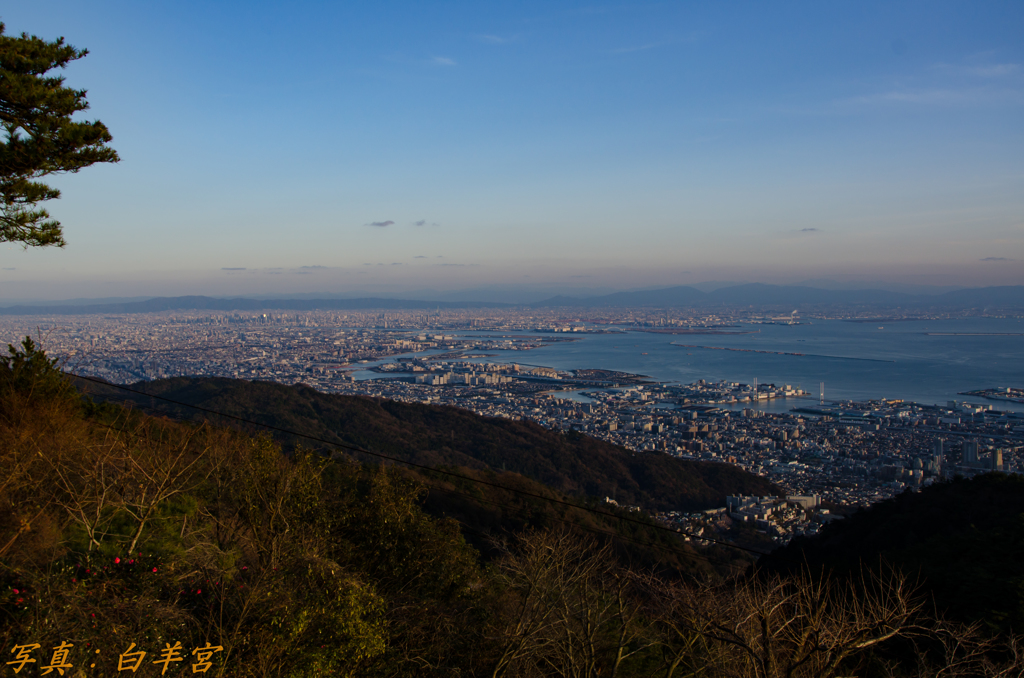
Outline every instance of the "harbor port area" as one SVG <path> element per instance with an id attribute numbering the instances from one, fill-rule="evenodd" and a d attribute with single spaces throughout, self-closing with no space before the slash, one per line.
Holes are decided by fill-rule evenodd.
<path id="1" fill-rule="evenodd" d="M 965 395 L 1000 401 L 1005 401 L 1024 404 L 1024 389 L 1008 387 L 998 387 L 964 392 L 960 392 L 959 395 Z"/>

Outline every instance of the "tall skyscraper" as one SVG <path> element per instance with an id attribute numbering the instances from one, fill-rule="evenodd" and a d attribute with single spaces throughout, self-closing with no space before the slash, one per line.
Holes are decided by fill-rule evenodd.
<path id="1" fill-rule="evenodd" d="M 965 440 L 962 449 L 962 463 L 965 465 L 970 465 L 978 463 L 978 440 Z"/>

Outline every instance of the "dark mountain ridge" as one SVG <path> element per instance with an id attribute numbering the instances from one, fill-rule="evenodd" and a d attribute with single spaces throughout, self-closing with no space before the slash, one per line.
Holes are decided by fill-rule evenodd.
<path id="1" fill-rule="evenodd" d="M 818 537 L 797 539 L 758 561 L 761 571 L 794 572 L 808 566 L 813 571 L 823 569 L 855 577 L 861 564 L 877 569 L 883 563 L 896 566 L 912 577 L 919 577 L 923 588 L 941 612 L 966 623 L 982 619 L 986 625 L 1006 631 L 1024 632 L 1024 499 L 1024 477 L 1013 474 L 990 473 L 970 479 L 959 478 L 922 489 L 919 493 L 907 492 L 860 511 L 845 520 L 830 524 Z"/>
<path id="2" fill-rule="evenodd" d="M 431 467 L 452 466 L 520 474 L 565 494 L 602 499 L 608 497 L 627 505 L 637 505 L 650 510 L 699 510 L 723 505 L 727 494 L 781 494 L 779 489 L 764 479 L 727 464 L 683 460 L 663 455 L 637 453 L 581 434 L 553 432 L 532 422 L 486 417 L 455 407 L 404 403 L 367 397 L 323 394 L 309 387 L 216 378 L 185 377 L 138 383 L 132 389 L 328 441 L 362 448 L 399 460 Z M 205 413 L 136 394 L 129 399 L 140 405 L 184 419 L 207 418 Z M 80 386 L 95 398 L 123 399 L 125 392 L 82 381 Z M 281 432 L 271 432 L 286 448 L 297 446 L 331 448 L 327 445 Z M 361 461 L 380 463 L 380 458 L 347 452 Z M 232 424 L 231 420 L 212 417 L 213 424 Z"/>

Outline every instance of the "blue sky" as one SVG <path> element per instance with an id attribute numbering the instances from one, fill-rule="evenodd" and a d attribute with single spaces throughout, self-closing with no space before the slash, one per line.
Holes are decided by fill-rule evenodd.
<path id="1" fill-rule="evenodd" d="M 89 89 L 90 112 L 110 127 L 123 162 L 55 179 L 64 196 L 47 207 L 65 224 L 68 248 L 26 251 L 14 245 L 0 245 L 0 299 L 194 293 L 385 292 L 491 286 L 629 288 L 729 279 L 785 283 L 813 279 L 973 285 L 1024 283 L 1024 6 L 1021 2 L 584 3 L 68 2 L 37 0 L 0 9 L 7 32 L 65 38 L 91 55 L 67 68 L 68 84 Z"/>

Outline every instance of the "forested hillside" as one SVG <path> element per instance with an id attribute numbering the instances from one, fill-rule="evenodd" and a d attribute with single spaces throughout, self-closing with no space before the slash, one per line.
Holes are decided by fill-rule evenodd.
<path id="1" fill-rule="evenodd" d="M 731 465 L 681 460 L 662 455 L 638 454 L 587 436 L 554 432 L 533 423 L 485 417 L 454 407 L 402 403 L 365 397 L 323 394 L 309 387 L 216 378 L 176 378 L 135 384 L 132 389 L 334 442 L 343 443 L 426 466 L 452 465 L 517 473 L 569 495 L 615 498 L 620 504 L 635 505 L 652 510 L 696 510 L 722 506 L 729 494 L 778 494 L 782 491 L 766 480 Z M 208 419 L 211 414 L 87 382 L 82 387 L 97 396 L 121 400 L 127 397 L 138 405 L 187 419 Z M 325 448 L 330 446 L 277 431 L 269 432 L 286 447 L 301 445 Z M 229 419 L 220 420 L 225 425 L 238 424 Z M 381 460 L 363 455 L 364 460 L 376 462 Z"/>
<path id="2" fill-rule="evenodd" d="M 861 564 L 874 568 L 894 566 L 919 579 L 941 612 L 963 621 L 982 621 L 988 626 L 1006 631 L 1024 632 L 1024 477 L 994 473 L 970 479 L 959 478 L 923 489 L 919 494 L 908 492 L 854 514 L 846 520 L 834 523 L 814 538 L 796 540 L 761 561 L 759 567 L 775 572 L 793 572 L 809 566 L 813 569 L 825 568 L 846 576 L 859 570 Z"/>
<path id="3" fill-rule="evenodd" d="M 617 526 L 615 519 L 564 505 L 566 495 L 517 473 L 503 473 L 481 465 L 412 473 L 395 464 L 369 464 L 292 445 L 287 453 L 270 438 L 205 423 L 183 422 L 81 397 L 48 359 L 28 342 L 0 364 L 0 579 L 0 634 L 7 671 L 25 675 L 111 676 L 128 671 L 139 676 L 207 674 L 250 677 L 393 676 L 584 677 L 829 677 L 841 675 L 1019 675 L 1021 666 L 1016 639 L 936 620 L 910 579 L 897 572 L 821 578 L 802 573 L 729 578 L 721 550 L 694 550 L 667 533 L 634 521 Z M 464 524 L 423 510 L 443 496 L 452 514 L 486 514 Z M 466 540 L 468 530 L 486 530 L 489 553 L 484 557 Z M 655 563 L 642 560 L 655 551 L 674 554 Z M 502 483 L 502 492 L 473 480 Z"/>

